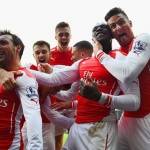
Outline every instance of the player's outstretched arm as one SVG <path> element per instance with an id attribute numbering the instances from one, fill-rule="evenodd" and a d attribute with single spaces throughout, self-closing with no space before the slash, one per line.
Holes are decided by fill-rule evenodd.
<path id="1" fill-rule="evenodd" d="M 73 118 L 69 118 L 61 114 L 57 111 L 53 110 L 51 110 L 53 109 L 49 106 L 45 104 L 47 103 L 43 104 L 41 110 L 42 108 L 42 111 L 48 119 L 54 123 L 55 125 L 60 126 L 67 129 L 71 129 L 70 128 L 74 122 L 74 119 Z M 49 100 L 48 96 L 46 100 Z"/>
<path id="2" fill-rule="evenodd" d="M 120 95 L 116 96 L 105 93 L 102 93 L 98 88 L 95 82 L 89 79 L 87 80 L 83 80 L 81 81 L 80 90 L 80 95 L 85 97 L 89 100 L 93 101 L 97 101 L 99 103 L 108 107 L 119 109 L 127 111 L 135 111 L 139 109 L 140 105 L 140 91 L 138 83 L 138 81 L 131 81 L 133 82 L 129 84 L 131 85 L 125 84 L 124 85 L 120 82 L 119 84 L 121 89 L 124 93 L 124 95 Z"/>
<path id="3" fill-rule="evenodd" d="M 75 63 L 71 66 L 68 66 L 63 69 L 59 69 L 59 71 L 51 73 L 52 74 L 48 74 L 33 70 L 30 70 L 35 77 L 36 77 L 37 81 L 39 84 L 51 87 L 56 86 L 67 84 L 69 84 L 77 81 L 77 79 L 78 81 L 80 77 L 79 75 L 79 71 L 78 67 L 79 65 L 79 61 Z"/>
<path id="4" fill-rule="evenodd" d="M 144 34 L 137 36 L 134 41 L 130 52 L 128 54 L 125 59 L 122 60 L 114 59 L 102 51 L 100 51 L 97 53 L 97 57 L 101 64 L 103 64 L 108 71 L 119 80 L 125 83 L 133 80 L 138 77 L 141 72 L 148 62 L 150 57 L 150 35 L 148 34 Z"/>

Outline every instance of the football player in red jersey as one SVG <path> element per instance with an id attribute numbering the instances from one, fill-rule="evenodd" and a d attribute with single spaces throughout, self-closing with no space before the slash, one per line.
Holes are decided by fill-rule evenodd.
<path id="1" fill-rule="evenodd" d="M 121 60 L 113 59 L 102 51 L 98 50 L 98 52 L 95 51 L 97 57 L 100 61 L 111 74 L 119 80 L 124 83 L 129 83 L 134 79 L 138 77 L 139 79 L 140 90 L 141 100 L 141 105 L 139 110 L 135 112 L 125 111 L 123 117 L 120 121 L 119 126 L 119 143 L 118 150 L 141 150 L 141 149 L 145 150 L 149 150 L 150 144 L 150 125 L 149 127 L 150 119 L 150 92 L 149 94 L 150 88 L 150 60 L 149 62 L 150 54 L 150 35 L 146 33 L 141 34 L 137 36 L 134 35 L 132 28 L 132 23 L 129 19 L 126 13 L 120 8 L 114 7 L 106 14 L 105 19 L 111 30 L 114 38 L 116 39 L 121 46 L 119 50 L 127 54 L 126 58 Z"/>
<path id="2" fill-rule="evenodd" d="M 69 24 L 65 22 L 61 22 L 57 24 L 55 30 L 55 38 L 57 42 L 57 46 L 51 49 L 50 52 L 51 56 L 50 63 L 52 65 L 71 65 L 72 63 L 71 56 L 72 58 L 72 47 L 69 47 L 69 43 L 71 38 L 71 30 Z"/>
<path id="3" fill-rule="evenodd" d="M 50 58 L 50 46 L 48 42 L 41 40 L 40 41 L 36 41 L 33 45 L 33 55 L 35 59 L 37 65 L 31 64 L 26 64 L 26 67 L 34 70 L 38 70 L 38 64 L 43 63 L 48 63 L 48 62 Z M 48 150 L 46 149 L 55 150 L 55 127 L 53 123 L 49 121 L 43 113 L 44 112 L 41 112 L 42 122 L 42 126 L 43 144 L 43 150 Z M 47 95 L 47 91 L 49 91 L 49 88 L 45 88 L 44 86 L 40 86 L 39 84 L 39 90 L 38 90 L 40 98 L 40 104 L 41 106 L 44 102 L 44 100 L 42 100 L 43 95 Z M 24 123 L 22 130 L 23 140 L 25 149 L 26 149 L 28 138 L 27 140 L 26 123 Z M 45 103 L 50 106 L 50 100 L 46 102 Z M 46 72 L 48 73 L 49 72 L 50 74 L 51 70 L 50 70 Z"/>
<path id="4" fill-rule="evenodd" d="M 13 34 L 8 31 L 0 31 L 0 67 L 7 70 L 8 71 L 15 71 L 19 70 L 24 74 L 21 76 L 16 78 L 16 86 L 14 90 L 6 91 L 4 89 L 2 85 L 0 85 L 0 141 L 0 149 L 4 150 L 9 149 L 11 150 L 14 149 L 18 150 L 23 148 L 21 140 L 21 135 L 20 131 L 21 127 L 21 120 L 23 116 L 23 114 L 27 123 L 27 129 L 28 145 L 27 149 L 35 149 L 39 150 L 43 149 L 42 126 L 42 122 L 41 120 L 40 109 L 38 92 L 37 90 L 38 88 L 36 80 L 29 70 L 25 68 L 21 67 L 21 65 L 20 60 L 23 53 L 24 47 L 24 46 L 20 38 Z"/>

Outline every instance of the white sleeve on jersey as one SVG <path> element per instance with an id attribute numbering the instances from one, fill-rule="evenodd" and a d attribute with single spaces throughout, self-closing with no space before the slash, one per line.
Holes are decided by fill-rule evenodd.
<path id="1" fill-rule="evenodd" d="M 36 78 L 38 83 L 42 85 L 49 86 L 49 87 L 58 86 L 60 85 L 72 83 L 80 79 L 78 66 L 80 61 L 77 61 L 79 62 L 75 62 L 72 66 L 67 66 L 63 69 L 59 69 L 59 70 L 50 74 L 48 74 L 32 70 L 30 70 L 34 75 Z"/>
<path id="2" fill-rule="evenodd" d="M 51 109 L 49 105 L 46 105 L 46 103 L 44 103 L 41 108 L 43 113 L 44 113 L 46 117 L 56 125 L 61 127 L 63 128 L 70 129 L 70 128 L 74 122 L 74 119 L 73 118 L 69 118 L 65 116 L 60 114 L 60 113 L 56 111 Z M 47 99 L 44 101 L 50 101 L 48 96 Z"/>
<path id="3" fill-rule="evenodd" d="M 148 62 L 150 57 L 150 35 L 148 34 L 142 34 L 138 36 L 137 36 L 134 41 L 132 46 L 131 50 L 126 57 L 126 59 L 122 60 L 118 60 L 114 59 L 108 55 L 107 54 L 97 55 L 97 57 L 100 61 L 102 65 L 103 64 L 108 71 L 119 80 L 125 83 L 126 82 L 132 81 L 134 79 L 138 77 L 138 76 L 141 72 L 145 66 Z"/>
<path id="4" fill-rule="evenodd" d="M 138 109 L 140 106 L 140 92 L 139 83 L 138 79 L 134 79 L 133 81 L 124 83 L 118 80 L 118 84 L 120 88 L 124 94 L 124 95 L 115 96 L 111 95 L 112 99 L 111 106 L 112 108 L 121 109 L 127 111 L 134 111 L 138 110 Z M 122 54 L 122 53 L 118 51 L 117 53 L 116 51 L 116 56 L 115 60 L 122 60 L 126 59 L 126 56 Z"/>
<path id="5" fill-rule="evenodd" d="M 55 97 L 59 98 L 58 99 L 66 101 L 75 100 L 78 93 L 80 82 L 79 81 L 77 82 L 72 83 L 72 84 L 70 89 L 66 91 L 67 90 L 62 90 L 55 95 Z"/>
<path id="6" fill-rule="evenodd" d="M 38 85 L 35 78 L 32 78 L 25 74 L 27 73 L 23 72 L 23 76 L 21 76 L 16 79 L 17 87 L 17 92 L 20 98 L 24 116 L 27 124 L 27 131 L 28 145 L 28 149 L 31 150 L 31 149 L 42 150 L 43 148 L 42 130 L 42 123 L 40 111 L 39 98 L 37 90 L 38 89 Z"/>
<path id="7" fill-rule="evenodd" d="M 123 84 L 120 82 L 117 83 L 121 86 L 120 87 L 124 93 L 124 95 L 114 96 L 112 94 L 111 98 L 112 97 L 111 107 L 114 108 L 123 110 L 128 111 L 135 111 L 139 109 L 140 105 L 140 93 L 139 84 L 138 80 L 134 80 L 136 81 L 132 81 L 130 84 L 130 85 L 126 83 L 127 84 Z"/>

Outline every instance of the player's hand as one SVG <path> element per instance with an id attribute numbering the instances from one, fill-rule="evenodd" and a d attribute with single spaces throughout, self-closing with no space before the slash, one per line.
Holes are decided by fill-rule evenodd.
<path id="1" fill-rule="evenodd" d="M 4 89 L 5 90 L 11 90 L 16 87 L 16 82 L 15 78 L 22 75 L 22 72 L 18 71 L 13 71 L 9 72 L 4 70 L 1 70 L 0 73 L 0 82 Z"/>
<path id="2" fill-rule="evenodd" d="M 38 66 L 38 70 L 42 72 L 48 73 L 49 74 L 53 72 L 53 68 L 50 64 L 46 63 L 40 63 Z"/>
<path id="3" fill-rule="evenodd" d="M 96 82 L 95 82 L 90 79 L 81 79 L 80 84 L 80 90 L 79 94 L 84 97 L 85 97 L 90 100 L 97 101 L 101 98 L 101 92 L 99 92 L 99 90 L 97 86 Z"/>

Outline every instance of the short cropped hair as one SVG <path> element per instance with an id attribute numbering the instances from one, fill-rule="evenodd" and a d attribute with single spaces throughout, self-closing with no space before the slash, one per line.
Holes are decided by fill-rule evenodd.
<path id="1" fill-rule="evenodd" d="M 107 12 L 107 14 L 105 16 L 105 21 L 107 21 L 113 16 L 118 14 L 122 14 L 128 19 L 129 19 L 127 15 L 121 8 L 115 7 L 113 8 Z"/>
<path id="2" fill-rule="evenodd" d="M 55 30 L 56 33 L 57 29 L 63 28 L 67 27 L 70 28 L 70 25 L 66 22 L 60 22 L 56 25 Z"/>
<path id="3" fill-rule="evenodd" d="M 91 43 L 88 41 L 87 41 L 83 40 L 85 41 L 80 41 L 74 44 L 73 47 L 74 47 L 80 51 L 81 51 L 85 52 L 89 54 L 89 56 L 92 56 L 93 51 L 93 47 Z"/>
<path id="4" fill-rule="evenodd" d="M 47 42 L 43 40 L 38 40 L 40 41 L 36 41 L 33 45 L 33 49 L 36 45 L 41 46 L 42 46 L 46 45 L 50 51 L 50 44 Z"/>

